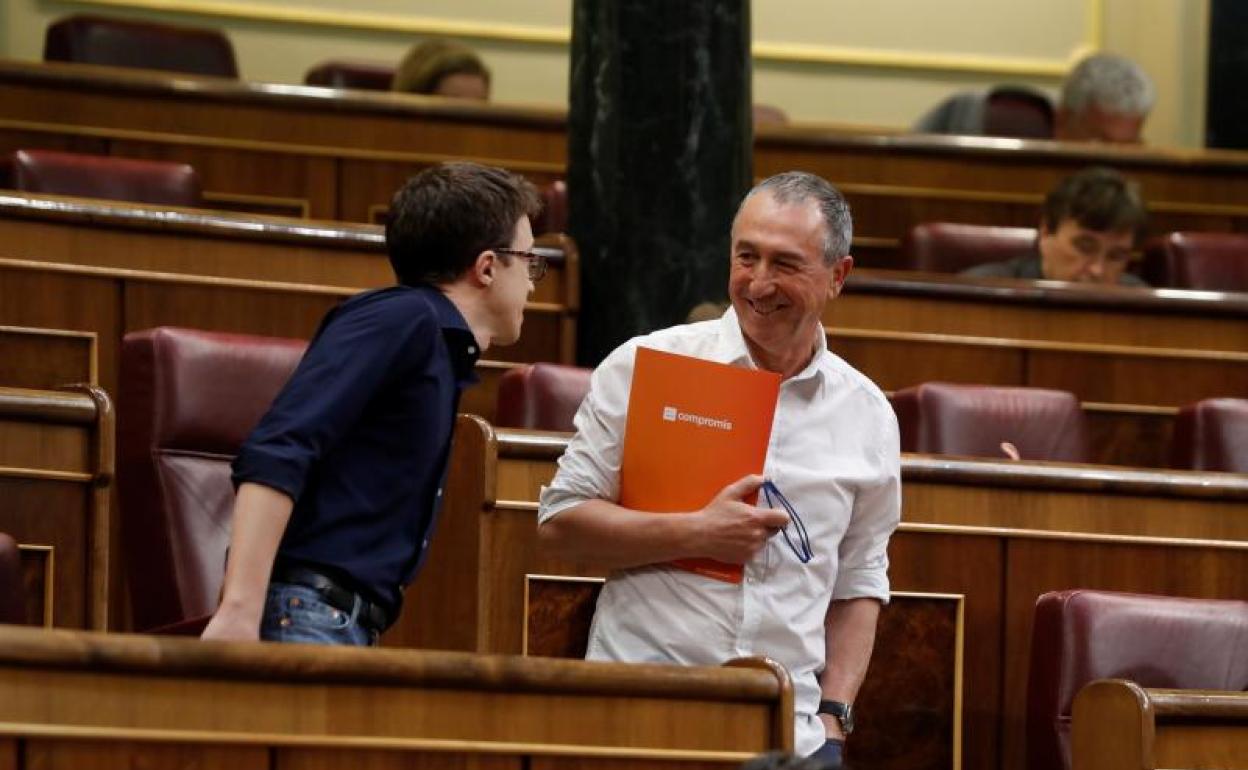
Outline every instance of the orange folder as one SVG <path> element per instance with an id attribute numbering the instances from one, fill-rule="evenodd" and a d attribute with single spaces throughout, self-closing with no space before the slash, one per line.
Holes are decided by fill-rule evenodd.
<path id="1" fill-rule="evenodd" d="M 627 417 L 620 482 L 620 504 L 627 508 L 656 513 L 699 511 L 724 487 L 748 474 L 762 474 L 781 380 L 778 373 L 743 368 L 645 348 L 637 348 Z M 676 566 L 722 581 L 740 583 L 744 567 L 708 559 L 688 559 L 675 562 Z"/>

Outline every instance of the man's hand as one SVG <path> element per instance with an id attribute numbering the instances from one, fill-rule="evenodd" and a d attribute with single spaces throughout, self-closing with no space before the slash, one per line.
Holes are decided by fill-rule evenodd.
<path id="1" fill-rule="evenodd" d="M 222 606 L 213 616 L 201 634 L 201 640 L 259 641 L 259 622 L 251 617 L 251 613 L 244 613 Z"/>
<path id="2" fill-rule="evenodd" d="M 701 550 L 708 556 L 722 562 L 744 564 L 765 545 L 766 541 L 788 523 L 788 514 L 783 511 L 758 507 L 745 500 L 755 498 L 764 480 L 762 476 L 748 475 L 723 488 L 708 505 L 696 514 Z"/>

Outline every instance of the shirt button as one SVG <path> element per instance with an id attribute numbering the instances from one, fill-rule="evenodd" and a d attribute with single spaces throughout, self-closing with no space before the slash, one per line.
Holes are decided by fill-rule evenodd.
<path id="1" fill-rule="evenodd" d="M 472 354 L 476 354 L 477 350 L 475 346 L 470 345 L 467 349 L 467 353 L 471 355 Z"/>
<path id="2" fill-rule="evenodd" d="M 440 486 L 436 491 L 436 496 L 440 498 L 443 494 L 443 490 Z"/>
<path id="3" fill-rule="evenodd" d="M 422 549 L 427 549 L 429 545 L 429 541 L 426 537 L 422 542 L 422 546 L 421 544 Z"/>

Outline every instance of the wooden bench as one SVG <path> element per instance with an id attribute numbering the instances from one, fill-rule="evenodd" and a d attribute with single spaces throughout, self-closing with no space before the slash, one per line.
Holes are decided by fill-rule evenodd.
<path id="1" fill-rule="evenodd" d="M 29 596 L 27 621 L 35 624 L 104 629 L 107 625 L 109 608 L 110 494 L 114 469 L 114 415 L 107 393 L 85 382 L 71 392 L 0 387 L 0 529 L 17 538 Z"/>
<path id="2" fill-rule="evenodd" d="M 339 767 L 412 768 L 481 767 L 497 770 L 654 770 L 731 770 L 747 758 L 770 749 L 792 749 L 792 689 L 783 669 L 758 659 L 736 660 L 721 668 L 616 665 L 465 654 L 252 643 L 204 643 L 196 640 L 0 627 L 0 767 L 164 767 L 303 769 Z"/>
<path id="3" fill-rule="evenodd" d="M 1072 725 L 1072 770 L 1157 770 L 1161 768 L 1222 768 L 1226 770 L 1248 770 L 1248 693 L 1144 688 L 1126 680 L 1101 680 L 1085 686 L 1075 698 Z"/>
<path id="4" fill-rule="evenodd" d="M 909 455 L 903 457 L 903 522 L 890 547 L 892 587 L 898 594 L 921 595 L 897 604 L 898 613 L 923 612 L 897 627 L 915 635 L 893 652 L 910 658 L 872 668 L 864 688 L 863 720 L 856 751 L 877 767 L 946 767 L 958 755 L 964 767 L 991 770 L 1022 765 L 1024 708 L 1032 606 L 1041 592 L 1074 586 L 1200 597 L 1239 597 L 1248 594 L 1248 481 L 1231 474 L 1146 472 L 1059 464 L 976 461 Z M 407 594 L 406 611 L 386 643 L 487 652 L 567 650 L 583 616 L 587 581 L 604 576 L 590 565 L 567 564 L 537 551 L 536 503 L 539 487 L 550 479 L 568 438 L 563 434 L 499 430 L 471 417 L 461 417 L 454 446 L 445 510 L 425 568 Z M 925 693 L 913 703 L 902 702 L 896 693 Z M 922 699 L 949 705 L 945 712 L 922 706 Z"/>
<path id="5" fill-rule="evenodd" d="M 288 218 L 162 207 L 79 198 L 0 191 L 0 238 L 5 245 L 2 257 L 45 262 L 229 278 L 373 289 L 395 283 L 387 255 L 383 230 L 380 226 L 298 220 Z M 538 237 L 536 247 L 547 257 L 549 269 L 530 299 L 537 304 L 561 305 L 574 318 L 579 296 L 579 263 L 574 241 L 562 235 L 551 234 Z"/>

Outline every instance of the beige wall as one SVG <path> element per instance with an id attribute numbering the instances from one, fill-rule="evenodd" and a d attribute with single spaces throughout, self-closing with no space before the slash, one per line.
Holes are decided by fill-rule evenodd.
<path id="1" fill-rule="evenodd" d="M 1101 47 L 1135 58 L 1157 82 L 1160 100 L 1145 132 L 1152 144 L 1195 147 L 1202 143 L 1208 0 L 754 0 L 755 100 L 780 106 L 795 120 L 904 128 L 949 92 L 1007 82 L 1031 84 L 1053 93 L 1070 61 L 1087 49 Z M 459 34 L 480 50 L 494 72 L 496 99 L 503 101 L 564 104 L 567 92 L 567 38 L 572 0 L 420 0 L 359 0 L 350 7 L 338 0 L 1 0 L 8 16 L 0 15 L 0 53 L 11 58 L 39 59 L 44 28 L 50 20 L 75 11 L 102 12 L 225 28 L 234 43 L 244 78 L 296 84 L 310 65 L 329 57 L 395 62 L 412 41 L 431 34 Z"/>

